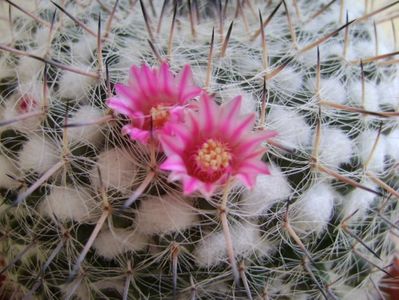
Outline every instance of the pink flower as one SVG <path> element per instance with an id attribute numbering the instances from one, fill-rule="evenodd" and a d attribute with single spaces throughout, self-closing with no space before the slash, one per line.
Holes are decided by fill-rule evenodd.
<path id="1" fill-rule="evenodd" d="M 171 171 L 170 180 L 182 180 L 184 194 L 190 194 L 198 190 L 207 197 L 211 196 L 217 188 L 226 183 L 230 177 L 240 180 L 248 188 L 254 187 L 257 174 L 269 174 L 268 167 L 260 160 L 265 150 L 261 143 L 274 136 L 274 132 L 266 131 L 252 132 L 255 119 L 255 114 L 240 116 L 241 97 L 237 97 L 222 106 L 218 106 L 210 97 L 205 94 L 201 97 L 198 107 L 198 111 L 187 111 L 186 123 L 175 123 L 171 125 L 174 135 L 159 137 L 167 158 L 161 165 L 161 169 Z"/>
<path id="2" fill-rule="evenodd" d="M 119 113 L 128 116 L 130 119 L 131 123 L 123 127 L 123 131 L 130 135 L 130 139 L 137 140 L 143 143 L 147 143 L 151 135 L 151 129 L 156 137 L 158 132 L 169 132 L 169 123 L 181 120 L 184 106 L 188 105 L 188 101 L 197 96 L 201 93 L 201 89 L 192 83 L 192 74 L 190 66 L 186 65 L 177 78 L 173 75 L 167 63 L 162 63 L 159 69 L 154 68 L 152 69 L 145 64 L 140 67 L 134 66 L 131 67 L 129 80 L 127 85 L 119 84 L 115 85 L 116 95 L 107 101 L 107 105 Z"/>

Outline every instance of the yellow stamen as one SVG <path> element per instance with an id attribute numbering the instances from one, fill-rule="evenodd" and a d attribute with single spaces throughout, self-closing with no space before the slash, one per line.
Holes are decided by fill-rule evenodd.
<path id="1" fill-rule="evenodd" d="M 169 112 L 168 108 L 162 105 L 157 105 L 156 107 L 152 107 L 150 110 L 151 118 L 152 116 L 153 127 L 156 128 L 160 128 L 168 121 L 170 113 Z"/>
<path id="2" fill-rule="evenodd" d="M 224 169 L 229 166 L 230 161 L 232 157 L 231 153 L 226 146 L 222 143 L 213 139 L 208 139 L 202 146 L 198 151 L 196 155 L 195 154 L 195 159 L 198 165 L 202 168 L 208 171 L 219 171 Z"/>

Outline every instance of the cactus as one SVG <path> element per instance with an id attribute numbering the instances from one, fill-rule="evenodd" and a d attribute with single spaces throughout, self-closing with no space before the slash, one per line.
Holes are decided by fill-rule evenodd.
<path id="1" fill-rule="evenodd" d="M 399 96 L 394 22 L 392 37 L 384 35 L 376 24 L 387 22 L 381 15 L 396 3 L 381 8 L 350 0 L 332 1 L 282 0 L 192 1 L 142 0 L 16 1 L 0 1 L 0 57 L 0 298 L 11 299 L 349 299 L 383 298 L 389 280 L 398 228 Z M 130 120 L 107 105 L 115 93 L 115 84 L 128 82 L 130 66 L 150 65 L 156 69 L 166 62 L 175 75 L 188 66 L 193 70 L 193 82 L 223 107 L 236 96 L 242 95 L 241 114 L 256 114 L 254 133 L 272 131 L 278 135 L 265 137 L 262 144 L 268 151 L 263 157 L 270 171 L 270 175 L 260 174 L 251 190 L 236 180 L 229 188 L 206 197 L 200 193 L 184 194 L 180 181 L 170 181 L 170 172 L 158 168 L 166 159 L 164 151 L 152 151 L 151 145 L 132 139 L 121 130 Z"/>

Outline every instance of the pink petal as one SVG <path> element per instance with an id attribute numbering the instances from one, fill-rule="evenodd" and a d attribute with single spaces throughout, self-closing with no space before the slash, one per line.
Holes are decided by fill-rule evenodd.
<path id="1" fill-rule="evenodd" d="M 147 90 L 149 94 L 156 94 L 157 90 L 157 85 L 156 87 L 157 82 L 157 78 L 154 76 L 153 72 L 148 65 L 143 65 L 142 70 L 146 83 L 146 90 Z"/>
<path id="2" fill-rule="evenodd" d="M 185 92 L 179 97 L 182 104 L 187 102 L 189 100 L 201 94 L 202 93 L 202 89 L 197 87 L 189 87 L 191 88 L 187 88 Z"/>
<path id="3" fill-rule="evenodd" d="M 262 147 L 255 147 L 255 149 L 250 149 L 250 151 L 247 150 L 247 149 L 240 151 L 236 151 L 234 152 L 240 153 L 240 157 L 242 161 L 247 161 L 245 162 L 252 161 L 260 161 L 263 155 L 267 150 L 266 148 Z"/>
<path id="4" fill-rule="evenodd" d="M 223 110 L 226 114 L 223 118 L 230 120 L 235 119 L 235 117 L 239 114 L 241 105 L 242 103 L 242 98 L 241 96 L 237 96 L 230 101 L 222 105 L 223 109 Z"/>
<path id="5" fill-rule="evenodd" d="M 203 183 L 200 189 L 201 192 L 206 199 L 210 199 L 212 196 L 215 190 L 220 186 L 219 184 L 211 183 Z"/>
<path id="6" fill-rule="evenodd" d="M 168 132 L 169 132 L 180 137 L 181 140 L 186 141 L 190 140 L 191 138 L 191 133 L 185 125 L 184 127 L 184 123 L 179 122 L 175 121 L 176 122 L 168 122 L 165 126 Z"/>
<path id="7" fill-rule="evenodd" d="M 162 146 L 162 148 L 166 155 L 182 154 L 181 153 L 184 148 L 181 142 L 180 144 L 178 140 L 176 137 L 168 135 L 161 135 L 163 134 L 159 135 L 159 140 Z"/>
<path id="8" fill-rule="evenodd" d="M 133 115 L 135 112 L 135 110 L 125 104 L 123 100 L 122 102 L 119 98 L 114 97 L 107 100 L 106 104 L 107 106 L 121 114 L 123 114 L 129 116 Z"/>
<path id="9" fill-rule="evenodd" d="M 236 139 L 240 137 L 243 133 L 248 132 L 252 129 L 255 118 L 255 114 L 249 114 L 244 117 L 239 117 L 242 100 L 242 96 L 237 96 L 232 100 L 222 105 L 222 115 L 219 119 L 221 129 L 219 130 L 227 134 L 228 138 L 232 139 Z"/>
<path id="10" fill-rule="evenodd" d="M 142 73 L 142 69 L 137 67 L 138 66 L 132 66 L 131 70 L 132 76 L 135 80 L 135 88 L 141 95 L 142 93 L 142 97 L 147 98 L 151 96 L 149 93 L 148 88 L 148 83 L 145 77 Z M 143 65 L 142 68 L 145 68 L 146 66 L 147 65 Z"/>
<path id="11" fill-rule="evenodd" d="M 198 112 L 194 111 L 188 111 L 186 115 L 187 117 L 187 124 L 193 137 L 199 137 L 200 132 L 201 128 L 200 127 L 201 125 L 198 119 Z"/>
<path id="12" fill-rule="evenodd" d="M 240 166 L 239 172 L 248 173 L 252 173 L 256 175 L 258 174 L 262 174 L 269 175 L 270 173 L 269 169 L 266 164 L 262 162 L 257 161 L 254 163 L 250 162 L 246 162 Z"/>
<path id="13" fill-rule="evenodd" d="M 180 74 L 180 81 L 178 87 L 178 93 L 180 101 L 180 103 L 182 103 L 181 98 L 182 100 L 182 96 L 185 90 L 187 85 L 192 82 L 191 81 L 192 75 L 190 66 L 186 64 Z"/>
<path id="14" fill-rule="evenodd" d="M 185 195 L 189 195 L 191 194 L 199 188 L 200 182 L 199 180 L 195 178 L 190 176 L 186 176 L 183 181 L 183 192 Z"/>
<path id="15" fill-rule="evenodd" d="M 116 95 L 117 93 L 118 97 L 130 102 L 133 104 L 137 101 L 138 101 L 137 95 L 134 90 L 131 86 L 127 86 L 122 84 L 116 84 L 115 87 Z"/>
<path id="16" fill-rule="evenodd" d="M 132 140 L 136 140 L 142 143 L 143 144 L 147 144 L 149 140 L 150 136 L 150 132 L 146 130 L 142 130 L 138 128 L 134 127 L 130 125 L 126 125 L 122 128 L 122 132 L 129 135 Z"/>
<path id="17" fill-rule="evenodd" d="M 242 151 L 242 155 L 244 155 L 249 152 L 253 152 L 254 150 L 252 149 L 256 148 L 261 145 L 262 142 L 265 142 L 270 138 L 276 135 L 276 132 L 272 131 L 258 131 L 247 137 L 243 138 L 242 143 L 237 149 L 238 152 Z"/>
<path id="18" fill-rule="evenodd" d="M 164 170 L 182 172 L 187 172 L 186 166 L 180 156 L 176 155 L 171 155 L 160 165 L 160 169 Z"/>
<path id="19" fill-rule="evenodd" d="M 249 114 L 249 115 L 245 117 L 242 121 L 234 120 L 226 120 L 226 122 L 230 122 L 228 125 L 224 124 L 224 126 L 228 126 L 233 129 L 231 130 L 233 131 L 229 131 L 229 135 L 232 137 L 238 138 L 246 132 L 250 131 L 252 129 L 254 121 L 255 121 L 255 114 Z M 240 122 L 238 126 L 234 126 L 233 124 L 237 122 Z"/>
<path id="20" fill-rule="evenodd" d="M 235 177 L 239 180 L 249 189 L 250 189 L 255 186 L 256 181 L 256 177 L 247 173 L 239 173 L 241 174 L 237 174 Z"/>
<path id="21" fill-rule="evenodd" d="M 169 96 L 173 94 L 172 89 L 171 83 L 173 82 L 173 77 L 170 71 L 169 66 L 165 61 L 161 66 L 160 69 L 160 88 Z"/>
<path id="22" fill-rule="evenodd" d="M 215 125 L 217 117 L 218 109 L 218 107 L 214 100 L 210 98 L 207 94 L 204 94 L 199 103 L 199 114 L 198 118 L 200 123 L 200 128 L 206 132 L 212 132 L 216 129 L 214 125 Z"/>

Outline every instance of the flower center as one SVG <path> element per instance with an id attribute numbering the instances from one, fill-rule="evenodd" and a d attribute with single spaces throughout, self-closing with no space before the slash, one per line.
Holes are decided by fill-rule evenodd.
<path id="1" fill-rule="evenodd" d="M 226 145 L 220 142 L 213 139 L 208 139 L 201 147 L 198 151 L 195 156 L 195 160 L 200 168 L 209 171 L 214 171 L 212 172 L 220 171 L 228 167 L 232 156 Z"/>
<path id="2" fill-rule="evenodd" d="M 150 110 L 151 117 L 152 119 L 152 123 L 154 128 L 160 128 L 168 121 L 170 113 L 167 107 L 163 105 L 157 105 L 156 107 L 152 107 Z"/>

